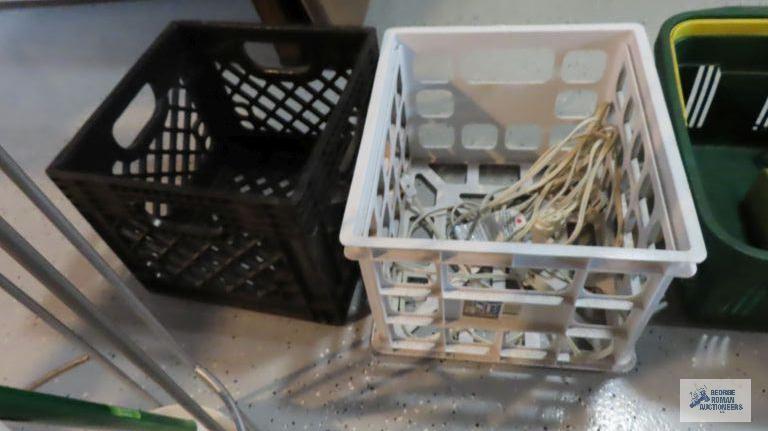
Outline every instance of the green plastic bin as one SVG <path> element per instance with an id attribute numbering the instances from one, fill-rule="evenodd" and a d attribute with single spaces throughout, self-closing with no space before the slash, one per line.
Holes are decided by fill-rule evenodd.
<path id="1" fill-rule="evenodd" d="M 722 8 L 683 13 L 666 20 L 655 44 L 656 61 L 686 173 L 692 190 L 708 253 L 708 259 L 699 266 L 697 277 L 684 281 L 684 300 L 689 314 L 697 319 L 715 323 L 764 328 L 768 327 L 768 250 L 758 247 L 758 241 L 744 211 L 744 197 L 763 169 L 768 168 L 768 8 Z"/>

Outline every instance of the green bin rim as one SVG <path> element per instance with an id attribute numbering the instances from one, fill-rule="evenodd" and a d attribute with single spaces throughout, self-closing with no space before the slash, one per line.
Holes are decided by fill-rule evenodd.
<path id="1" fill-rule="evenodd" d="M 706 19 L 765 19 L 768 27 L 768 7 L 724 7 L 684 12 L 670 17 L 663 23 L 655 43 L 657 67 L 659 74 L 662 88 L 668 107 L 674 131 L 697 209 L 701 222 L 721 241 L 740 252 L 757 259 L 768 260 L 768 251 L 745 243 L 725 231 L 713 215 L 708 198 L 705 196 L 704 187 L 700 179 L 701 173 L 695 160 L 691 141 L 689 137 L 675 77 L 677 73 L 673 59 L 672 47 L 670 43 L 671 33 L 678 24 L 691 20 Z"/>

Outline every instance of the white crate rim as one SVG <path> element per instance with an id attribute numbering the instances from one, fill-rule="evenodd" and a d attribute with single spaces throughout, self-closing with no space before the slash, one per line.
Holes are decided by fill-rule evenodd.
<path id="1" fill-rule="evenodd" d="M 676 186 L 673 191 L 677 205 L 685 215 L 683 224 L 690 246 L 687 250 L 661 250 L 596 246 L 582 246 L 574 245 L 490 242 L 401 238 L 385 238 L 360 235 L 355 232 L 355 218 L 367 202 L 365 184 L 367 171 L 371 168 L 378 119 L 387 116 L 385 98 L 389 98 L 385 80 L 375 79 L 358 157 L 345 211 L 340 236 L 341 243 L 348 248 L 426 251 L 454 253 L 542 256 L 567 258 L 620 260 L 653 263 L 672 263 L 683 264 L 687 268 L 680 271 L 679 276 L 692 276 L 695 272 L 695 264 L 703 261 L 706 257 L 706 251 L 694 204 L 671 123 L 645 30 L 642 25 L 634 23 L 605 24 L 521 25 L 424 27 L 402 27 L 389 29 L 385 32 L 376 77 L 384 76 L 393 64 L 392 57 L 395 53 L 396 39 L 400 34 L 477 33 L 570 32 L 590 32 L 631 31 L 638 40 L 641 57 L 638 62 L 644 69 L 664 151 L 667 158 L 669 172 Z"/>

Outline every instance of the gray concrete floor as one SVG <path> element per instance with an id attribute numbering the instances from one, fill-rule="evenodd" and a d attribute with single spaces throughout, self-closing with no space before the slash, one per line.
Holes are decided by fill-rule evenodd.
<path id="1" fill-rule="evenodd" d="M 233 392 L 259 429 L 317 430 L 486 429 L 656 430 L 691 429 L 765 429 L 768 425 L 768 383 L 764 364 L 768 349 L 768 334 L 652 324 L 638 343 L 638 368 L 625 375 L 616 375 L 398 359 L 374 355 L 368 347 L 369 319 L 344 327 L 330 327 L 262 314 L 153 295 L 136 286 L 136 291 L 194 357 L 214 370 Z M 0 141 L 114 266 L 125 272 L 118 260 L 44 174 L 44 168 L 169 20 L 185 18 L 257 20 L 249 1 L 159 0 L 0 10 Z M 664 19 L 681 10 L 714 6 L 725 2 L 671 0 L 657 3 L 622 0 L 588 2 L 559 1 L 371 0 L 364 21 L 380 30 L 397 25 L 427 25 L 631 21 L 644 23 L 652 39 Z M 5 178 L 0 176 L 0 212 L 120 325 L 160 360 L 202 403 L 220 408 L 214 397 L 196 382 L 142 326 L 128 314 L 106 284 Z M 0 383 L 21 388 L 47 371 L 82 353 L 6 296 L 0 294 Z M 707 378 L 728 377 L 752 379 L 753 423 L 744 425 L 684 424 L 678 422 L 678 378 Z M 149 409 L 152 405 L 122 385 L 93 360 L 40 388 L 44 392 Z M 53 311 L 94 340 L 120 364 L 125 362 L 4 254 L 0 253 L 0 270 Z M 329 1 L 329 15 L 352 23 L 362 16 L 360 2 Z M 129 372 L 160 397 L 162 392 L 129 366 Z M 9 423 L 11 429 L 41 429 Z"/>

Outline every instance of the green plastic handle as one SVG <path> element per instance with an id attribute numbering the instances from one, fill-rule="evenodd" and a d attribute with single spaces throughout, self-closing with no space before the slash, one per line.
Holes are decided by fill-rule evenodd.
<path id="1" fill-rule="evenodd" d="M 62 397 L 0 386 L 0 419 L 9 421 L 28 422 L 51 425 L 70 426 L 89 428 L 158 431 L 196 431 L 197 427 L 194 421 L 154 414 L 134 409 L 113 406 Z"/>

